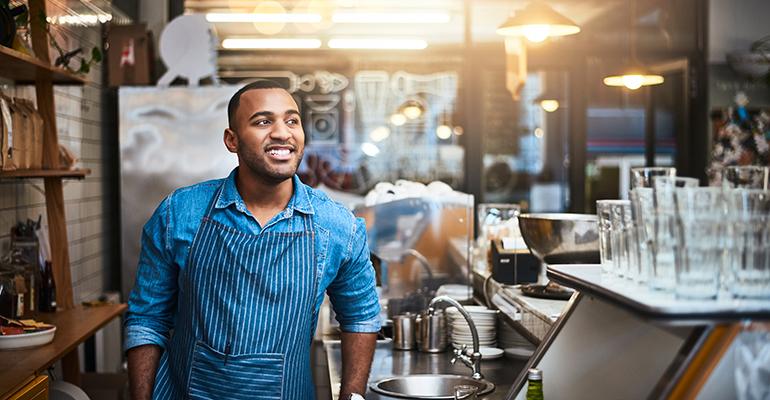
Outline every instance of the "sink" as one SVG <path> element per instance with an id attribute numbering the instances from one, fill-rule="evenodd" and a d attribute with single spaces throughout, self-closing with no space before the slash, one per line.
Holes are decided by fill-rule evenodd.
<path id="1" fill-rule="evenodd" d="M 370 388 L 375 392 L 385 395 L 394 397 L 420 399 L 454 399 L 454 387 L 460 385 L 471 385 L 479 388 L 477 394 L 480 396 L 494 391 L 495 385 L 485 380 L 476 380 L 468 376 L 453 375 L 419 374 L 418 375 L 400 376 L 383 379 L 370 385 Z"/>

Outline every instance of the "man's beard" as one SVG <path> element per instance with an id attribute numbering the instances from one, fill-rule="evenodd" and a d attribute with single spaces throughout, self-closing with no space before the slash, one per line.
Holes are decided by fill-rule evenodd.
<path id="1" fill-rule="evenodd" d="M 260 178 L 266 182 L 277 184 L 293 177 L 297 170 L 301 162 L 304 155 L 304 148 L 297 153 L 296 163 L 290 167 L 283 166 L 278 169 L 268 163 L 267 160 L 268 154 L 261 158 L 254 153 L 243 153 L 239 154 L 242 164 L 241 166 L 248 168 L 252 175 Z"/>

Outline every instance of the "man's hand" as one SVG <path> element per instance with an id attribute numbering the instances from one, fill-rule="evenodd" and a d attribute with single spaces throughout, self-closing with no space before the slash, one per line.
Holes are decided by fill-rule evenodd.
<path id="1" fill-rule="evenodd" d="M 132 400 L 151 400 L 156 373 L 162 352 L 162 348 L 156 345 L 144 345 L 129 349 L 127 352 L 128 364 L 129 386 Z"/>
<path id="2" fill-rule="evenodd" d="M 350 333 L 342 332 L 341 337 L 342 369 L 342 379 L 339 400 L 346 400 L 351 393 L 357 393 L 363 395 L 365 393 L 373 356 L 376 344 L 377 333 Z"/>

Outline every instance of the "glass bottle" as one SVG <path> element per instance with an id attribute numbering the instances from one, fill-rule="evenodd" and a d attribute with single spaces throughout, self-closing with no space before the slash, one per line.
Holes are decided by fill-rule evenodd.
<path id="1" fill-rule="evenodd" d="M 16 291 L 16 287 L 13 274 L 4 271 L 0 269 L 0 315 L 1 315 L 7 318 L 16 318 L 18 315 L 17 309 L 18 299 Z"/>
<path id="2" fill-rule="evenodd" d="M 542 371 L 536 368 L 532 368 L 528 370 L 528 386 L 526 396 L 526 400 L 543 400 L 544 398 L 543 394 L 542 377 Z"/>
<path id="3" fill-rule="evenodd" d="M 39 311 L 46 312 L 55 312 L 57 307 L 56 298 L 56 288 L 53 274 L 52 263 L 49 261 L 45 261 L 42 268 L 41 275 L 38 307 L 39 305 Z"/>

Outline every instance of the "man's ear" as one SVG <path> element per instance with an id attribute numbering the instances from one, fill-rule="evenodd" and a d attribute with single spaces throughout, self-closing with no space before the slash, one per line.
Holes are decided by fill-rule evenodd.
<path id="1" fill-rule="evenodd" d="M 238 147 L 238 138 L 236 132 L 229 128 L 224 129 L 224 136 L 223 140 L 226 147 L 231 153 L 237 153 Z"/>

